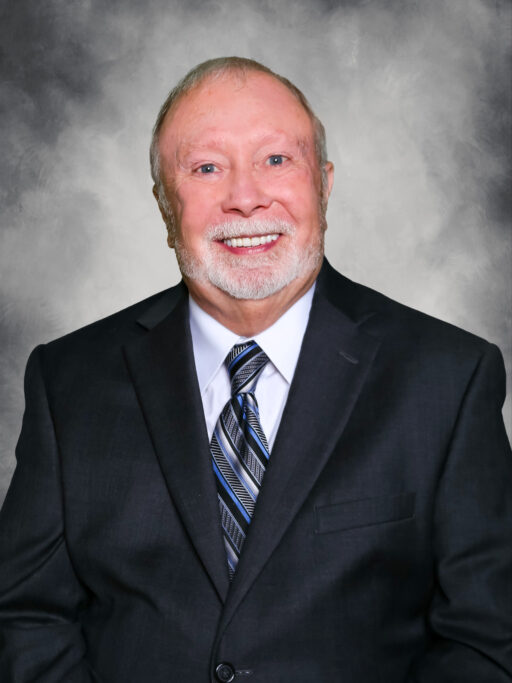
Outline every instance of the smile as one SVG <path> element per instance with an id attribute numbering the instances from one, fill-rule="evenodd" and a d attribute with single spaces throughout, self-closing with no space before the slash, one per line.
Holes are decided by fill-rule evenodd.
<path id="1" fill-rule="evenodd" d="M 226 239 L 222 240 L 224 244 L 230 247 L 252 247 L 264 245 L 275 241 L 279 238 L 280 234 L 269 234 L 265 235 L 257 236 L 248 237 L 250 236 Z"/>

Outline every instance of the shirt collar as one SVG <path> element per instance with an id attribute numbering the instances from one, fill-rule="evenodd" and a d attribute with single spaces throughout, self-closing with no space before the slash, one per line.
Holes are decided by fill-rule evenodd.
<path id="1" fill-rule="evenodd" d="M 224 361 L 232 346 L 240 340 L 239 336 L 225 327 L 204 311 L 189 295 L 189 307 L 190 327 L 192 339 L 194 356 L 200 391 L 204 391 Z"/>
<path id="2" fill-rule="evenodd" d="M 315 287 L 315 282 L 310 289 L 271 326 L 262 332 L 251 337 L 265 352 L 273 364 L 287 382 L 291 384 L 308 320 Z M 189 307 L 190 325 L 195 362 L 200 391 L 204 392 L 222 364 L 234 344 L 246 341 L 247 337 L 241 337 L 224 326 L 203 310 L 189 295 Z"/>

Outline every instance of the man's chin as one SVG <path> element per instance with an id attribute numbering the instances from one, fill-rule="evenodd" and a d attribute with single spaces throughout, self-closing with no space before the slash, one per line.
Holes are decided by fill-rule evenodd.
<path id="1" fill-rule="evenodd" d="M 242 300 L 262 300 L 280 292 L 298 278 L 306 278 L 318 269 L 323 255 L 322 242 L 301 252 L 296 250 L 283 254 L 277 250 L 258 255 L 236 256 L 230 254 L 221 258 L 206 258 L 202 261 L 192 257 L 176 245 L 176 251 L 181 272 L 186 279 L 200 283 L 208 283 L 235 299 Z"/>
<path id="2" fill-rule="evenodd" d="M 212 284 L 233 298 L 243 300 L 259 300 L 267 298 L 280 291 L 294 280 L 297 274 L 293 273 L 285 274 L 278 273 L 268 268 L 253 268 L 236 269 L 239 272 L 222 272 L 210 273 L 208 278 L 211 284 Z"/>

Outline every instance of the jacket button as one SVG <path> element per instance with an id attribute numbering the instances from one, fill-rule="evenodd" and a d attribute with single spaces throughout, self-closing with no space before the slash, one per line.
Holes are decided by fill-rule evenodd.
<path id="1" fill-rule="evenodd" d="M 235 670 L 230 664 L 226 663 L 220 663 L 215 670 L 216 676 L 218 681 L 222 683 L 231 683 L 235 678 Z"/>

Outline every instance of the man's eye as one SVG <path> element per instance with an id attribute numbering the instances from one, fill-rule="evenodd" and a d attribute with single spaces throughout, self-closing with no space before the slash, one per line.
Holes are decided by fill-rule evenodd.
<path id="1" fill-rule="evenodd" d="M 284 161 L 285 157 L 282 155 L 273 155 L 268 158 L 268 164 L 272 166 L 275 166 L 282 165 Z"/>
<path id="2" fill-rule="evenodd" d="M 216 168 L 215 164 L 209 163 L 208 164 L 204 164 L 200 166 L 197 170 L 202 174 L 210 174 L 215 172 Z"/>

